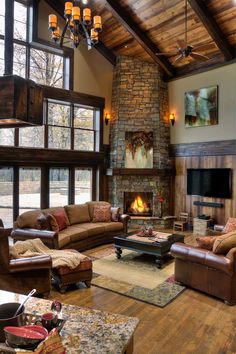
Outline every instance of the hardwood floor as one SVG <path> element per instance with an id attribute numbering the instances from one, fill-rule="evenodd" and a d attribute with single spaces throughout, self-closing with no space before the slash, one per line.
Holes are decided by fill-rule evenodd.
<path id="1" fill-rule="evenodd" d="M 164 308 L 151 305 L 93 286 L 89 289 L 84 288 L 68 291 L 64 295 L 52 290 L 51 297 L 65 303 L 97 309 L 105 311 L 118 313 L 139 318 L 140 322 L 134 336 L 134 354 L 187 354 L 191 353 L 198 354 L 229 354 L 236 353 L 236 306 L 229 307 L 219 300 L 194 290 L 187 289 L 171 303 Z M 192 238 L 187 236 L 185 240 L 189 243 L 193 242 Z"/>

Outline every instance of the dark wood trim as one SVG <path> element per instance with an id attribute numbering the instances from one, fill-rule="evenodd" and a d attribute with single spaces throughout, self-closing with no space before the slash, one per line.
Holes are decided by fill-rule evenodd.
<path id="1" fill-rule="evenodd" d="M 15 166 L 13 168 L 13 220 L 17 220 L 16 219 L 19 214 L 19 168 Z"/>
<path id="2" fill-rule="evenodd" d="M 175 170 L 173 169 L 159 169 L 153 168 L 147 169 L 143 168 L 139 169 L 133 168 L 114 168 L 112 169 L 108 169 L 107 171 L 107 175 L 109 176 L 120 175 L 137 176 L 135 175 L 144 176 L 171 176 L 175 175 Z"/>
<path id="3" fill-rule="evenodd" d="M 49 168 L 43 167 L 41 169 L 41 190 L 40 199 L 41 197 L 40 204 L 42 209 L 44 209 L 48 207 L 49 205 Z"/>
<path id="4" fill-rule="evenodd" d="M 65 101 L 76 104 L 80 104 L 93 107 L 104 109 L 105 105 L 105 98 L 86 94 L 73 91 L 50 87 L 46 86 L 42 86 L 43 88 L 44 97 L 46 98 L 58 100 L 63 101 Z"/>
<path id="5" fill-rule="evenodd" d="M 106 0 L 107 3 L 112 13 L 125 28 L 137 41 L 150 56 L 156 64 L 157 62 L 167 74 L 169 76 L 173 76 L 174 72 L 174 69 L 166 58 L 157 56 L 156 53 L 160 51 L 156 45 L 141 29 L 132 19 L 128 12 L 125 9 L 125 8 L 119 5 L 117 0 Z"/>
<path id="6" fill-rule="evenodd" d="M 69 193 L 68 198 L 69 204 L 74 204 L 74 190 L 75 186 L 74 171 L 74 167 L 70 167 L 72 168 L 69 168 L 69 173 L 68 190 Z"/>
<path id="7" fill-rule="evenodd" d="M 100 152 L 89 152 L 79 151 L 46 149 L 13 147 L 8 147 L 2 146 L 0 149 L 0 163 L 9 164 L 13 164 L 18 166 L 27 163 L 32 166 L 39 165 L 44 165 L 46 164 L 52 166 L 65 166 L 74 165 L 79 167 L 88 166 L 96 166 L 103 163 L 104 159 L 104 153 Z"/>
<path id="8" fill-rule="evenodd" d="M 13 71 L 13 30 L 14 22 L 14 0 L 5 0 L 5 32 L 4 53 L 4 60 L 5 66 L 4 75 L 12 75 Z"/>
<path id="9" fill-rule="evenodd" d="M 233 48 L 230 45 L 227 41 L 224 34 L 223 33 L 216 22 L 211 13 L 208 9 L 205 2 L 201 0 L 188 0 L 188 2 L 201 21 L 204 26 L 209 34 L 212 38 L 224 56 L 226 60 L 230 60 L 234 58 L 235 57 Z"/>
<path id="10" fill-rule="evenodd" d="M 222 141 L 202 142 L 190 143 L 176 144 L 172 144 L 170 147 L 170 156 L 172 157 L 176 157 L 199 156 L 219 156 L 232 155 L 236 155 L 236 140 L 226 140 Z"/>

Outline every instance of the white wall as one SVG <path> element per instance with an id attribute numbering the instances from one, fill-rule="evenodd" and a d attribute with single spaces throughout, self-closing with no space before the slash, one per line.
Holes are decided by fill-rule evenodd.
<path id="1" fill-rule="evenodd" d="M 103 97 L 105 98 L 105 107 L 104 114 L 107 112 L 111 112 L 112 79 L 113 77 L 113 65 L 108 61 L 95 49 L 88 51 L 86 46 L 83 42 L 79 47 L 80 48 L 74 50 L 74 91 L 93 95 Z M 51 13 L 56 13 L 43 1 L 39 1 L 39 16 L 38 33 L 39 37 L 50 41 L 50 33 L 48 30 L 48 15 Z M 109 126 L 104 125 L 104 143 L 109 144 Z M 62 27 L 64 25 L 64 21 L 58 15 L 59 23 Z"/>
<path id="2" fill-rule="evenodd" d="M 224 66 L 220 68 L 173 81 L 168 84 L 169 92 L 169 106 L 170 112 L 174 112 L 176 117 L 176 121 L 174 126 L 171 126 L 171 143 L 176 144 L 209 141 L 227 140 L 236 139 L 236 63 Z M 214 85 L 218 85 L 219 92 L 218 103 L 218 125 L 210 126 L 185 128 L 184 121 L 184 92 L 191 90 L 211 86 Z"/>

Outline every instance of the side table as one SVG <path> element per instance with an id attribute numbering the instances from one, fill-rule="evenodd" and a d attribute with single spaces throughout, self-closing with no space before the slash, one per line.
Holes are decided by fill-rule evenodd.
<path id="1" fill-rule="evenodd" d="M 206 235 L 207 233 L 207 228 L 211 226 L 213 223 L 213 219 L 208 219 L 208 220 L 196 218 L 193 218 L 193 233 L 195 233 L 201 235 Z"/>

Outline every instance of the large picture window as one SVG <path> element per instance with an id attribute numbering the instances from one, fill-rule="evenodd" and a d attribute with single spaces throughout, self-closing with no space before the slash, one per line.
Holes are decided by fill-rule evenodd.
<path id="1" fill-rule="evenodd" d="M 41 183 L 41 169 L 39 168 L 20 168 L 19 171 L 19 213 L 22 213 L 29 210 L 34 209 L 40 208 Z"/>
<path id="2" fill-rule="evenodd" d="M 4 167 L 0 168 L 0 216 L 4 223 L 5 228 L 6 227 L 10 227 L 12 226 L 13 218 L 13 168 L 11 167 Z"/>

